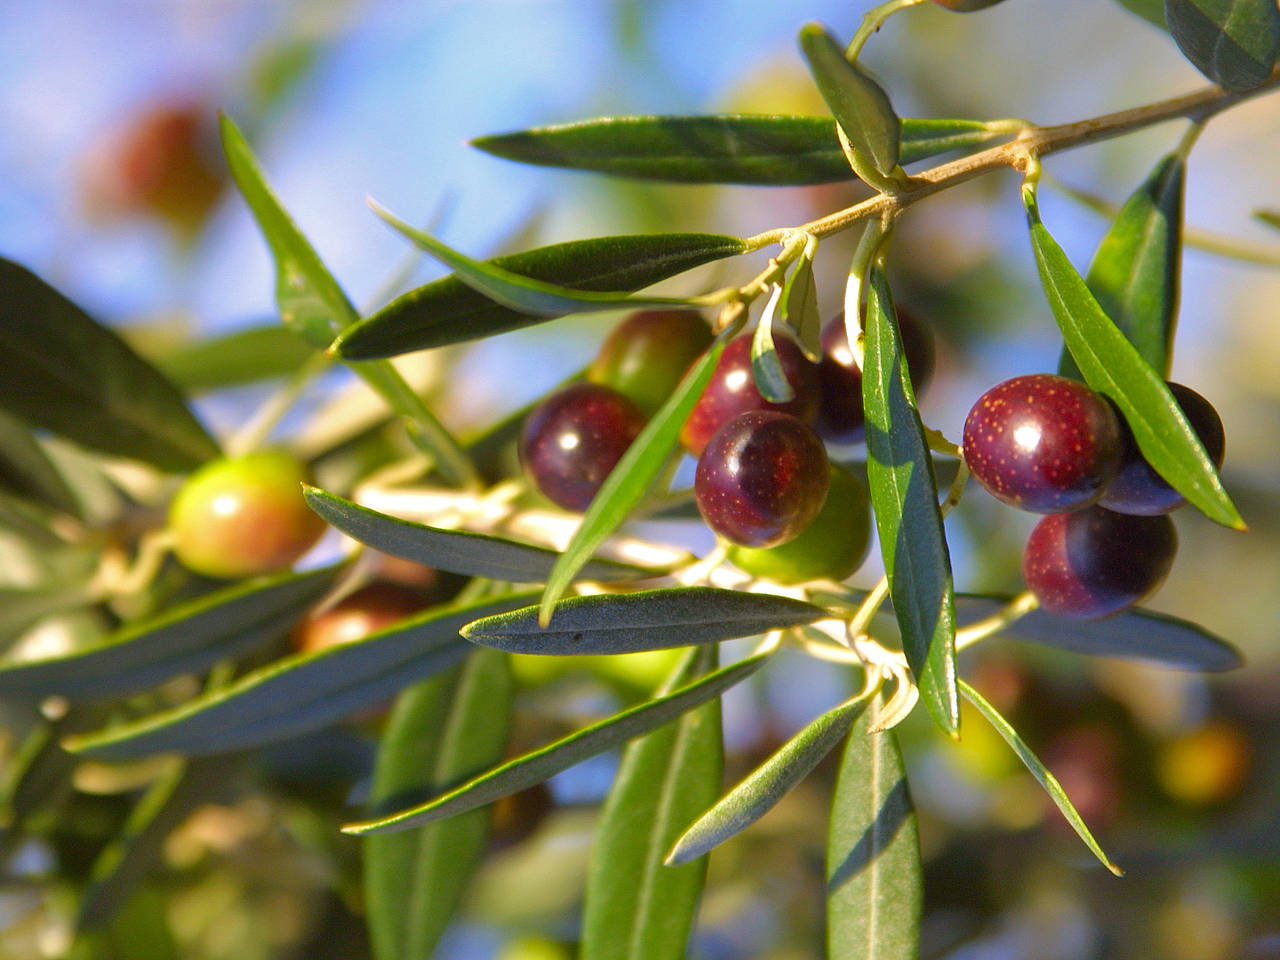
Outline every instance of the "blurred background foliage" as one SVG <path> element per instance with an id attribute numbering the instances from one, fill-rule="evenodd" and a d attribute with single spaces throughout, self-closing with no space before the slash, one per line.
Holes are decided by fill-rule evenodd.
<path id="1" fill-rule="evenodd" d="M 285 203 L 357 303 L 373 305 L 436 274 L 365 209 L 368 194 L 480 256 L 596 234 L 673 230 L 749 233 L 806 220 L 852 202 L 859 188 L 666 187 L 515 166 L 468 149 L 468 136 L 616 113 L 824 112 L 794 46 L 797 26 L 815 17 L 848 37 L 867 5 L 815 0 L 806 6 L 702 0 L 366 0 L 51 0 L 0 5 L 0 249 L 105 319 L 180 380 L 193 338 L 261 325 L 272 317 L 270 261 L 243 205 L 228 188 L 212 131 L 219 108 L 243 124 Z M 1187 511 L 1179 513 L 1180 561 L 1150 606 L 1198 621 L 1245 651 L 1244 669 L 1214 678 L 990 642 L 964 668 L 1045 758 L 1128 877 L 1117 881 L 1092 864 L 1034 783 L 983 723 L 971 722 L 957 747 L 912 721 L 905 740 L 927 868 L 926 958 L 1164 958 L 1179 960 L 1280 957 L 1280 645 L 1280 324 L 1280 271 L 1187 249 L 1174 377 L 1212 398 L 1228 427 L 1226 480 L 1252 531 L 1236 536 Z M 368 721 L 220 763 L 218 784 L 165 841 L 161 867 L 104 932 L 78 942 L 79 956 L 98 958 L 362 957 L 369 950 L 359 921 L 358 842 L 335 831 L 362 799 L 375 740 Z M 905 115 L 1070 121 L 1191 90 L 1204 82 L 1160 33 L 1110 0 L 1019 0 L 961 18 L 928 5 L 892 20 L 864 54 Z M 897 297 L 933 324 L 941 342 L 939 376 L 922 406 L 926 421 L 954 438 L 974 397 L 993 381 L 1056 364 L 1057 333 L 1038 291 L 1013 175 L 1000 173 L 919 204 L 902 221 L 891 262 Z M 590 828 L 617 758 L 590 762 L 501 808 L 495 844 L 440 957 L 554 960 L 572 955 Z M 828 763 L 761 823 L 715 853 L 693 955 L 709 960 L 809 958 L 821 954 L 822 855 L 832 772 Z M 443 419 L 465 433 L 534 398 L 590 358 L 610 323 L 586 316 L 423 357 Z M 1272 95 L 1215 118 L 1190 158 L 1187 225 L 1280 251 L 1280 235 L 1250 217 L 1256 207 L 1280 207 L 1280 109 Z M 665 668 L 653 658 L 522 663 L 517 750 L 566 731 L 565 718 L 642 696 Z M 726 700 L 730 783 L 849 683 L 838 670 L 795 656 Z M 0 893 L 0 957 L 58 957 L 70 949 L 65 896 L 37 882 L 52 865 L 47 848 L 8 845 Z M 1016 590 L 1019 549 L 1030 523 L 975 492 L 952 530 L 958 589 Z M 1062 182 L 1119 204 L 1182 132 L 1173 125 L 1050 158 L 1046 169 Z M 91 856 L 136 796 L 136 780 L 85 764 L 75 782 L 94 802 L 56 832 L 59 857 Z M 1052 186 L 1042 192 L 1045 217 L 1078 266 L 1086 265 L 1107 221 Z M 224 435 L 243 421 L 272 387 L 255 384 L 200 396 L 199 414 Z M 849 243 L 826 241 L 817 260 L 823 312 L 839 308 Z M 305 398 L 313 410 L 350 386 L 338 372 Z M 682 292 L 709 281 L 707 270 L 675 281 Z M 21 579 L 20 565 L 5 562 L 4 583 Z M 0 742 L 7 763 L 18 746 L 12 735 Z"/>

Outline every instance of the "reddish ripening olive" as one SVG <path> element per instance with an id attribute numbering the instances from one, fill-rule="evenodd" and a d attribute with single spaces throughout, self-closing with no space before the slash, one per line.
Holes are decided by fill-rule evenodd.
<path id="1" fill-rule="evenodd" d="M 1002 0 L 933 0 L 936 4 L 955 12 L 973 12 L 988 8 L 1002 2 Z"/>
<path id="2" fill-rule="evenodd" d="M 375 582 L 362 587 L 321 613 L 302 622 L 293 633 L 293 644 L 299 651 L 312 652 L 361 640 L 425 609 L 426 604 L 422 596 L 413 590 L 388 582 Z"/>
<path id="3" fill-rule="evenodd" d="M 870 514 L 868 489 L 861 478 L 842 467 L 832 465 L 828 492 L 821 510 L 797 537 L 779 546 L 764 548 L 733 546 L 727 558 L 744 572 L 785 585 L 794 585 L 818 579 L 841 581 L 852 575 L 866 558 L 870 542 Z"/>
<path id="4" fill-rule="evenodd" d="M 862 442 L 866 430 L 862 399 L 862 375 L 849 344 L 842 311 L 825 324 L 821 332 L 822 358 L 819 365 L 821 381 L 821 404 L 815 427 L 820 436 L 833 443 L 850 444 Z M 916 396 L 922 394 L 931 380 L 935 369 L 935 354 L 933 333 L 911 313 L 898 307 L 896 316 L 911 379 Z"/>
<path id="5" fill-rule="evenodd" d="M 289 454 L 279 451 L 266 451 L 210 462 L 188 477 L 170 506 L 169 527 L 175 539 L 174 553 L 187 568 L 210 577 L 235 578 L 276 572 L 288 568 L 317 542 L 327 525 L 307 507 L 300 485 L 308 479 L 304 467 Z"/>
<path id="6" fill-rule="evenodd" d="M 644 426 L 644 417 L 631 401 L 610 388 L 590 383 L 575 383 L 551 395 L 532 411 L 525 423 L 519 446 L 521 463 L 542 493 L 558 505 L 568 510 L 584 512 L 615 465 Z"/>
<path id="7" fill-rule="evenodd" d="M 182 232 L 190 233 L 203 223 L 222 191 L 226 175 L 218 161 L 212 111 L 194 102 L 172 101 L 149 107 L 95 144 L 88 153 L 81 174 L 81 188 L 90 214 L 107 219 L 139 214 L 160 217 Z"/>
<path id="8" fill-rule="evenodd" d="M 1168 513 L 1184 504 L 1186 499 L 1160 477 L 1141 454 L 1131 431 L 1121 417 L 1122 429 L 1122 452 L 1119 468 L 1098 503 L 1111 510 L 1121 513 L 1150 516 Z M 1225 436 L 1222 422 L 1215 409 L 1202 395 L 1183 385 L 1170 382 L 1168 387 L 1215 465 L 1221 468 L 1225 451 Z"/>
<path id="9" fill-rule="evenodd" d="M 1178 544 L 1173 522 L 1166 516 L 1143 517 L 1115 513 L 1096 505 L 1079 511 L 1046 516 L 1033 529 L 1023 555 L 1023 574 L 1027 585 L 1045 611 L 1075 619 L 1098 619 L 1120 612 L 1144 599 L 1162 583 L 1171 567 Z"/>
<path id="10" fill-rule="evenodd" d="M 712 437 L 700 457 L 695 477 L 695 496 L 698 509 L 710 528 L 733 544 L 752 547 L 775 547 L 795 538 L 813 521 L 823 506 L 830 480 L 829 464 L 821 441 L 810 427 L 791 415 L 774 411 L 748 411 L 733 418 Z"/>
<path id="11" fill-rule="evenodd" d="M 709 348 L 713 338 L 709 326 L 695 310 L 653 310 L 635 312 L 622 321 L 607 337 L 585 375 L 588 380 L 614 389 L 629 399 L 647 416 L 652 416 L 668 398 L 694 360 Z"/>
<path id="12" fill-rule="evenodd" d="M 807 423 L 814 421 L 820 400 L 820 382 L 817 365 L 808 360 L 794 342 L 784 336 L 775 338 L 776 351 L 784 373 L 796 396 L 786 403 L 769 403 L 760 393 L 755 384 L 751 363 L 751 334 L 745 334 L 729 342 L 720 358 L 707 386 L 682 428 L 680 441 L 695 456 L 700 455 L 712 436 L 735 416 L 751 410 L 772 410 L 792 415 Z"/>
<path id="13" fill-rule="evenodd" d="M 1118 468 L 1122 445 L 1119 419 L 1108 401 L 1081 382 L 1050 374 L 1036 374 L 1016 377 L 996 385 L 981 396 L 970 411 L 963 430 L 963 455 L 974 477 L 995 497 L 1013 506 L 1035 513 L 1060 513 L 1080 509 L 1099 499 Z"/>

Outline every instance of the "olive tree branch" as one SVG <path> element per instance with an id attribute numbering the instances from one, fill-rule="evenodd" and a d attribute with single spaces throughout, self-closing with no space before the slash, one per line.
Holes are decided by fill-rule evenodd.
<path id="1" fill-rule="evenodd" d="M 1164 122 L 1181 118 L 1203 124 L 1207 119 L 1247 99 L 1273 92 L 1280 86 L 1280 67 L 1263 84 L 1247 92 L 1230 92 L 1213 85 L 1193 93 L 1076 122 L 1050 126 L 1029 125 L 1008 142 L 912 175 L 906 187 L 895 194 L 881 194 L 798 227 L 776 228 L 745 239 L 748 253 L 779 242 L 800 230 L 823 239 L 871 218 L 892 218 L 911 205 L 941 191 L 994 171 L 1009 168 L 1025 173 L 1034 158 L 1114 138 Z"/>

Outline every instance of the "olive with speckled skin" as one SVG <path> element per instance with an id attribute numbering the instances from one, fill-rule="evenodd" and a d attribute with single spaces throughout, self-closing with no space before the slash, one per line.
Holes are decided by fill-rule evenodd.
<path id="1" fill-rule="evenodd" d="M 1122 454 L 1118 469 L 1098 504 L 1119 513 L 1152 516 L 1168 513 L 1186 503 L 1185 498 L 1166 482 L 1143 457 L 1127 424 L 1121 418 L 1122 434 Z M 1222 422 L 1212 404 L 1197 392 L 1181 384 L 1168 382 L 1169 388 L 1216 467 L 1221 467 L 1225 452 L 1225 435 Z"/>
<path id="2" fill-rule="evenodd" d="M 822 357 L 819 366 L 821 382 L 821 404 L 814 427 L 823 439 L 836 444 L 852 444 L 862 442 L 865 434 L 865 420 L 862 398 L 862 372 L 855 362 L 844 325 L 844 315 L 843 310 L 824 325 L 821 334 Z M 917 396 L 922 395 L 932 378 L 935 368 L 935 346 L 931 330 L 908 311 L 897 307 L 896 316 L 914 391 Z"/>
<path id="3" fill-rule="evenodd" d="M 1116 614 L 1136 604 L 1157 589 L 1170 571 L 1177 547 L 1176 529 L 1168 516 L 1143 517 L 1116 513 L 1096 505 L 1076 512 L 1045 516 L 1033 529 L 1023 554 L 1023 575 L 1029 590 L 1035 595 L 1044 611 L 1075 619 L 1096 619 Z"/>
<path id="4" fill-rule="evenodd" d="M 795 394 L 793 399 L 784 403 L 772 403 L 764 399 L 755 384 L 751 363 L 751 334 L 745 334 L 727 343 L 706 388 L 683 426 L 680 436 L 681 443 L 695 456 L 700 455 L 712 436 L 736 415 L 753 410 L 772 410 L 789 414 L 811 424 L 817 414 L 820 398 L 820 381 L 817 365 L 808 360 L 794 342 L 783 336 L 775 338 L 776 349 L 783 371 Z"/>
<path id="5" fill-rule="evenodd" d="M 588 380 L 614 389 L 628 398 L 648 416 L 652 416 L 668 398 L 694 360 L 709 348 L 713 338 L 709 326 L 698 312 L 689 310 L 649 310 L 634 312 L 617 325 L 605 340 L 585 375 Z"/>
<path id="6" fill-rule="evenodd" d="M 618 461 L 644 426 L 644 416 L 632 402 L 614 390 L 593 383 L 575 383 L 549 396 L 531 412 L 525 423 L 519 445 L 520 461 L 540 491 L 556 504 L 568 510 L 584 512 Z"/>
<path id="7" fill-rule="evenodd" d="M 973 476 L 998 500 L 1034 513 L 1059 513 L 1082 509 L 1099 499 L 1119 466 L 1122 442 L 1120 421 L 1109 402 L 1081 382 L 1050 374 L 1033 374 L 1011 378 L 991 388 L 979 398 L 968 415 L 963 432 L 963 455 Z"/>
<path id="8" fill-rule="evenodd" d="M 735 544 L 751 547 L 774 547 L 796 538 L 815 518 L 824 504 L 830 482 L 829 465 L 822 442 L 810 427 L 791 415 L 774 411 L 748 411 L 733 418 L 710 439 L 700 458 L 695 477 L 695 499 L 702 517 L 716 533 Z"/>

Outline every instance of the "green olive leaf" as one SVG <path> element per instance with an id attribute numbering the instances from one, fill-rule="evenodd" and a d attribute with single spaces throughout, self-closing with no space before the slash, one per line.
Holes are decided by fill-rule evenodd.
<path id="1" fill-rule="evenodd" d="M 961 680 L 960 688 L 965 698 L 975 705 L 1001 736 L 1017 754 L 1065 817 L 1073 829 L 1099 861 L 1111 872 L 1117 876 L 1123 876 L 1123 871 L 1109 859 L 1083 821 L 1057 779 L 1030 749 L 1004 717 L 969 684 Z"/>
<path id="2" fill-rule="evenodd" d="M 291 375 L 316 353 L 316 349 L 292 330 L 278 323 L 246 327 L 229 333 L 187 341 L 171 346 L 151 349 L 148 353 L 150 360 L 181 389 L 194 393 L 208 392 Z"/>
<path id="3" fill-rule="evenodd" d="M 1230 91 L 1248 91 L 1268 80 L 1280 52 L 1280 10 L 1274 0 L 1165 0 L 1164 11 L 1168 28 L 1181 51 L 1208 79 Z"/>
<path id="4" fill-rule="evenodd" d="M 897 167 L 900 161 L 901 123 L 883 89 L 855 64 L 851 64 L 845 57 L 843 50 L 820 24 L 811 23 L 802 28 L 799 36 L 801 47 L 820 92 L 852 147 L 867 157 L 881 174 L 888 175 Z"/>
<path id="5" fill-rule="evenodd" d="M 707 860 L 673 869 L 663 864 L 663 854 L 687 823 L 715 799 L 720 787 L 723 763 L 720 704 L 715 698 L 626 746 L 593 841 L 583 908 L 581 960 L 684 960 L 705 878 Z M 715 647 L 690 651 L 658 695 L 669 694 L 716 667 Z"/>
<path id="6" fill-rule="evenodd" d="M 351 714 L 384 703 L 404 687 L 460 664 L 471 648 L 456 633 L 461 626 L 477 617 L 527 604 L 532 594 L 512 594 L 477 603 L 433 608 L 352 643 L 291 655 L 252 671 L 221 688 L 206 693 L 174 708 L 67 740 L 68 749 L 89 757 L 107 760 L 132 759 L 169 751 L 190 755 L 222 753 L 257 746 L 328 726 Z"/>
<path id="7" fill-rule="evenodd" d="M 767 305 L 762 313 L 752 337 L 750 356 L 754 382 L 761 395 L 770 403 L 787 403 L 795 397 L 795 391 L 787 378 L 776 349 L 773 331 L 773 322 L 781 292 L 781 287 L 775 287 Z"/>
<path id="8" fill-rule="evenodd" d="M 726 344 L 740 330 L 740 323 L 730 325 L 718 335 L 711 348 L 688 369 L 680 383 L 659 411 L 653 416 L 617 463 L 595 496 L 573 538 L 557 560 L 548 579 L 540 606 L 540 621 L 548 624 L 554 607 L 587 561 L 650 491 L 650 487 L 676 446 L 680 430 L 709 381 Z"/>
<path id="9" fill-rule="evenodd" d="M 807 249 L 799 261 L 794 266 L 784 282 L 780 304 L 781 317 L 796 333 L 800 345 L 807 358 L 816 363 L 822 356 L 821 340 L 822 318 L 820 313 L 813 270 L 813 252 Z"/>
<path id="10" fill-rule="evenodd" d="M 746 253 L 746 244 L 739 238 L 713 234 L 655 234 L 606 237 L 556 244 L 484 262 L 509 274 L 584 291 L 635 291 L 709 262 Z M 409 352 L 479 339 L 545 322 L 550 317 L 536 316 L 503 306 L 467 285 L 456 273 L 402 295 L 341 334 L 331 348 L 340 356 L 351 361 L 393 356 Z"/>
<path id="11" fill-rule="evenodd" d="M 1104 619 L 1086 621 L 1062 618 L 1039 609 L 1023 615 L 1001 632 L 1015 638 L 1083 654 L 1138 659 L 1175 668 L 1208 672 L 1218 672 L 1238 668 L 1242 662 L 1241 654 L 1227 642 L 1196 624 L 1169 615 L 1141 609 L 1132 609 Z M 971 622 L 993 615 L 1006 606 L 1013 597 L 1005 595 L 992 596 L 957 594 L 957 614 Z"/>
<path id="12" fill-rule="evenodd" d="M 709 674 L 668 694 L 631 708 L 495 768 L 427 802 L 378 819 L 345 825 L 342 832 L 360 835 L 383 831 L 408 829 L 483 806 L 499 798 L 542 782 L 585 759 L 602 753 L 624 742 L 652 731 L 713 698 L 750 676 L 768 660 L 768 654 L 759 654 Z"/>
<path id="13" fill-rule="evenodd" d="M 539 625 L 537 606 L 489 617 L 466 625 L 460 633 L 473 643 L 517 653 L 547 655 L 618 654 L 714 643 L 815 622 L 830 616 L 823 608 L 787 597 L 712 587 L 674 587 L 625 593 L 587 595 L 560 600 L 547 627 Z"/>
<path id="14" fill-rule="evenodd" d="M 385 553 L 453 573 L 513 583 L 543 583 L 560 555 L 554 550 L 466 531 L 441 529 L 390 516 L 313 487 L 305 486 L 303 492 L 309 506 L 328 523 L 352 538 Z M 597 558 L 588 562 L 578 573 L 582 578 L 600 581 L 636 579 L 661 575 L 665 572 Z"/>
<path id="15" fill-rule="evenodd" d="M 864 712 L 849 736 L 838 773 L 830 817 L 826 861 L 827 905 L 827 943 L 829 960 L 915 960 L 919 955 L 919 933 L 923 896 L 923 879 L 916 818 L 895 731 L 868 732 L 875 712 Z"/>
<path id="16" fill-rule="evenodd" d="M 866 418 L 867 474 L 890 594 L 902 636 L 903 650 L 920 687 L 922 698 L 937 723 L 953 737 L 959 729 L 959 705 L 956 690 L 954 597 L 950 558 L 943 526 L 930 453 L 914 397 L 890 291 L 882 268 L 872 265 L 867 294 L 863 396 Z"/>
<path id="17" fill-rule="evenodd" d="M 105 454 L 140 460 L 164 471 L 189 471 L 220 454 L 216 443 L 189 410 L 177 388 L 110 329 L 94 321 L 83 310 L 28 269 L 0 257 L 0 407 L 28 423 Z"/>
<path id="18" fill-rule="evenodd" d="M 341 567 L 335 566 L 299 574 L 288 573 L 245 581 L 172 607 L 153 617 L 121 628 L 101 643 L 58 656 L 33 660 L 0 662 L 0 695 L 61 695 L 78 700 L 113 697 L 145 690 L 178 675 L 201 672 L 219 661 L 242 654 L 276 639 L 331 587 Z"/>
<path id="19" fill-rule="evenodd" d="M 379 748 L 371 802 L 372 810 L 397 808 L 411 795 L 430 796 L 466 780 L 501 760 L 509 739 L 515 690 L 507 656 L 492 651 L 476 650 L 458 675 L 449 675 L 443 684 L 435 678 L 405 692 L 398 700 Z M 405 960 L 429 957 L 452 916 L 485 851 L 491 818 L 488 810 L 474 810 L 467 814 L 426 825 L 416 830 L 364 837 L 365 886 L 371 935 L 378 960 Z"/>
<path id="20" fill-rule="evenodd" d="M 530 164 L 598 172 L 616 176 L 681 183 L 725 183 L 770 186 L 799 186 L 846 181 L 855 179 L 838 141 L 832 117 L 745 114 L 696 116 L 614 116 L 477 138 L 470 144 L 495 156 Z M 901 124 L 899 163 L 905 164 L 955 150 L 972 150 L 1001 136 L 980 120 L 903 118 Z"/>
<path id="21" fill-rule="evenodd" d="M 1185 160 L 1175 153 L 1165 157 L 1119 212 L 1096 252 L 1085 281 L 1102 309 L 1134 346 L 1138 353 L 1163 378 L 1167 378 L 1171 362 L 1179 294 L 1183 195 Z M 1058 368 L 1062 375 L 1082 379 L 1068 350 L 1064 349 Z"/>
<path id="22" fill-rule="evenodd" d="M 769 811 L 821 761 L 847 735 L 850 728 L 866 707 L 869 698 L 868 694 L 856 697 L 826 712 L 804 727 L 711 808 L 706 810 L 679 838 L 668 854 L 666 862 L 675 865 L 689 863 L 749 826 Z"/>
<path id="23" fill-rule="evenodd" d="M 1164 11 L 1164 0 L 1115 0 L 1120 5 L 1131 12 L 1163 30 L 1168 30 Z"/>
<path id="24" fill-rule="evenodd" d="M 20 420 L 0 410 L 0 488 L 74 516 L 81 516 L 81 506 L 75 493 L 60 469 L 50 458 L 30 427 Z"/>
<path id="25" fill-rule="evenodd" d="M 579 312 L 646 307 L 688 306 L 695 302 L 686 298 L 648 297 L 627 292 L 581 290 L 517 274 L 491 262 L 475 260 L 451 248 L 432 236 L 399 219 L 371 199 L 370 206 L 377 215 L 399 233 L 455 271 L 455 276 L 468 286 L 502 306 L 518 312 L 548 318 Z"/>
<path id="26" fill-rule="evenodd" d="M 1224 489 L 1215 466 L 1163 380 L 1109 318 L 1065 254 L 1041 222 L 1034 191 L 1024 191 L 1033 248 L 1044 290 L 1068 349 L 1089 386 L 1113 399 L 1127 420 L 1143 456 L 1159 474 L 1211 520 L 1236 529 L 1245 529 L 1244 522 Z"/>
<path id="27" fill-rule="evenodd" d="M 1253 211 L 1253 216 L 1261 222 L 1276 229 L 1280 230 L 1280 211 L 1261 209 Z"/>

